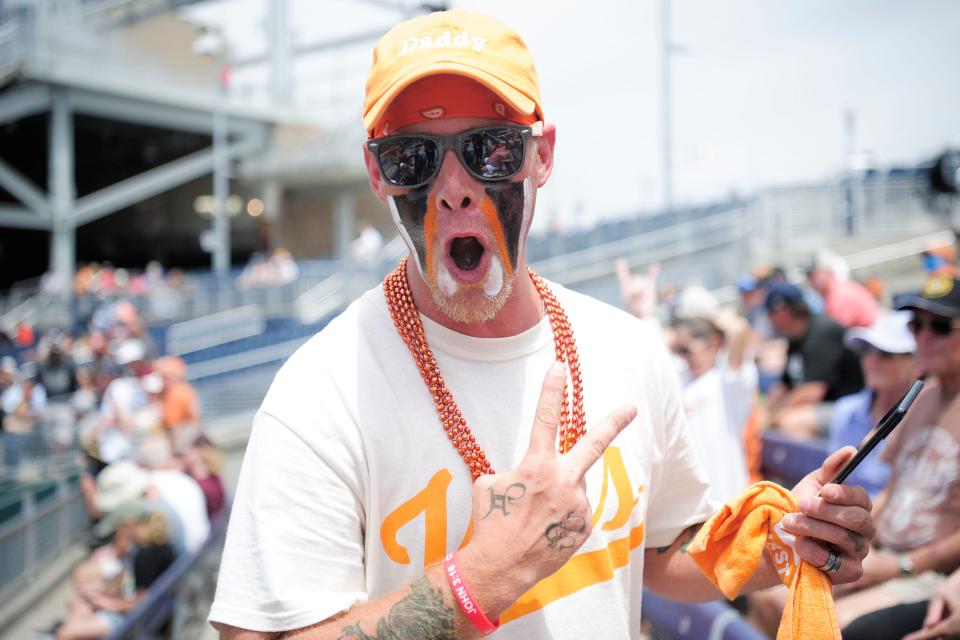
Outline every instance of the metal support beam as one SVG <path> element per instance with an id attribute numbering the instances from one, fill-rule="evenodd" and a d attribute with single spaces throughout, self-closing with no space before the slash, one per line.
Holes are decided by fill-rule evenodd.
<path id="1" fill-rule="evenodd" d="M 212 132 L 209 112 L 136 100 L 115 95 L 108 95 L 78 90 L 71 92 L 71 102 L 75 111 L 99 118 L 152 126 L 180 131 L 186 131 L 208 135 Z"/>
<path id="2" fill-rule="evenodd" d="M 229 157 L 226 150 L 228 145 L 226 108 L 227 90 L 227 80 L 229 76 L 229 68 L 222 61 L 218 72 L 217 99 L 213 114 L 213 186 L 214 210 L 213 214 L 214 250 L 212 256 L 212 268 L 219 276 L 225 276 L 230 269 L 231 257 L 229 212 L 227 210 L 227 202 L 230 192 Z"/>
<path id="3" fill-rule="evenodd" d="M 289 15 L 289 0 L 271 0 L 270 9 L 268 16 L 269 25 L 271 97 L 275 105 L 289 105 L 293 97 L 293 66 L 292 45 L 293 39 L 290 34 Z"/>
<path id="4" fill-rule="evenodd" d="M 31 115 L 48 111 L 51 106 L 51 93 L 49 87 L 27 85 L 27 86 L 13 88 L 0 95 L 0 124 L 15 121 Z"/>
<path id="5" fill-rule="evenodd" d="M 355 234 L 355 200 L 354 193 L 344 189 L 335 192 L 333 209 L 334 217 L 333 223 L 334 235 L 334 257 L 344 258 L 349 255 L 349 246 Z"/>
<path id="6" fill-rule="evenodd" d="M 14 228 L 44 230 L 52 230 L 53 224 L 52 219 L 41 217 L 23 207 L 0 205 L 0 228 Z"/>
<path id="7" fill-rule="evenodd" d="M 126 207 L 210 173 L 213 167 L 213 148 L 207 148 L 142 173 L 85 196 L 77 200 L 75 208 L 75 221 L 77 226 L 82 226 Z M 228 157 L 232 158 L 250 154 L 261 147 L 260 139 L 254 138 L 231 144 L 227 151 Z"/>
<path id="8" fill-rule="evenodd" d="M 37 215 L 49 217 L 50 211 L 46 195 L 29 180 L 0 157 L 0 185 L 24 204 Z"/>
<path id="9" fill-rule="evenodd" d="M 176 106 L 171 104 L 160 104 L 115 95 L 101 94 L 82 90 L 72 89 L 70 95 L 71 103 L 75 113 L 82 113 L 99 118 L 208 135 L 212 135 L 212 122 L 209 110 Z M 259 130 L 263 128 L 263 123 L 241 118 L 232 118 L 229 123 L 229 134 L 242 136 L 257 135 Z"/>
<path id="10" fill-rule="evenodd" d="M 55 89 L 52 96 L 53 101 L 50 119 L 49 152 L 48 156 L 49 168 L 49 206 L 52 218 L 52 233 L 49 260 L 49 270 L 53 275 L 56 285 L 68 298 L 72 293 L 72 282 L 75 269 L 75 222 L 73 214 L 75 199 L 75 180 L 73 115 L 66 89 Z"/>

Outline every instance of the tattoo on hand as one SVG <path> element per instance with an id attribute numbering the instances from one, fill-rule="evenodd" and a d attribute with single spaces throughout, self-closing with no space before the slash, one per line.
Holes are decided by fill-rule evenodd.
<path id="1" fill-rule="evenodd" d="M 344 627 L 337 640 L 454 640 L 453 627 L 453 608 L 444 604 L 443 592 L 434 588 L 425 576 L 412 583 L 409 594 L 391 607 L 387 617 L 377 621 L 376 635 L 372 636 L 364 632 L 358 623 Z"/>
<path id="2" fill-rule="evenodd" d="M 562 522 L 552 524 L 547 527 L 545 533 L 549 548 L 556 548 L 562 550 L 572 548 L 576 546 L 577 542 L 575 534 L 582 533 L 586 528 L 586 522 L 583 517 L 569 512 Z"/>
<path id="3" fill-rule="evenodd" d="M 864 548 L 865 542 L 863 537 L 858 535 L 851 531 L 847 530 L 846 533 L 855 550 L 858 554 L 862 553 Z"/>
<path id="4" fill-rule="evenodd" d="M 493 488 L 489 488 L 491 503 L 487 513 L 480 519 L 485 519 L 495 509 L 499 509 L 505 517 L 510 513 L 507 509 L 507 504 L 513 504 L 524 496 L 526 491 L 525 485 L 518 483 L 513 483 L 507 487 L 502 495 L 496 494 Z"/>

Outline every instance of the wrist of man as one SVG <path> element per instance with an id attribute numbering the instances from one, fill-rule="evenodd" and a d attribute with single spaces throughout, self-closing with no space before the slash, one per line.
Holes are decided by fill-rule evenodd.
<path id="1" fill-rule="evenodd" d="M 469 586 L 473 598 L 482 612 L 491 620 L 498 619 L 501 613 L 511 605 L 536 582 L 526 579 L 518 572 L 516 562 L 510 567 L 501 567 L 471 545 L 468 545 L 456 553 L 458 568 L 461 576 Z"/>

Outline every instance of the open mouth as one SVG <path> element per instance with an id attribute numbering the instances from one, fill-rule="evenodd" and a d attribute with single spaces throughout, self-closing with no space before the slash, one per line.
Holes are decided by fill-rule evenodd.
<path id="1" fill-rule="evenodd" d="M 480 263 L 484 253 L 484 247 L 476 237 L 472 236 L 454 238 L 451 243 L 449 255 L 459 270 L 466 272 L 473 271 Z"/>

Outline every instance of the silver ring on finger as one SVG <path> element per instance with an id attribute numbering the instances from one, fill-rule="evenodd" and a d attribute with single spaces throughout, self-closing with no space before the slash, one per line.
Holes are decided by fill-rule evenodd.
<path id="1" fill-rule="evenodd" d="M 824 564 L 818 567 L 819 570 L 831 575 L 835 574 L 840 570 L 842 563 L 842 556 L 834 551 L 828 551 L 828 557 Z"/>

